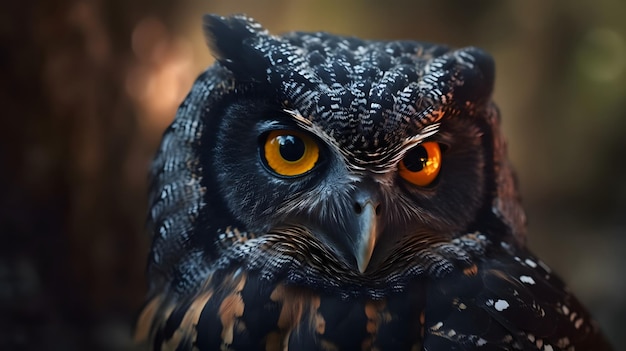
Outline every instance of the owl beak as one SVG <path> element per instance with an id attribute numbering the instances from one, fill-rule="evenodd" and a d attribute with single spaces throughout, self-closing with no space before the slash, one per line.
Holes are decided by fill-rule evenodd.
<path id="1" fill-rule="evenodd" d="M 356 259 L 358 268 L 361 273 L 365 272 L 370 262 L 376 243 L 379 231 L 378 215 L 377 211 L 380 211 L 380 205 L 369 200 L 366 202 L 357 202 L 355 205 L 355 209 L 358 220 L 358 231 L 357 235 L 354 255 Z"/>

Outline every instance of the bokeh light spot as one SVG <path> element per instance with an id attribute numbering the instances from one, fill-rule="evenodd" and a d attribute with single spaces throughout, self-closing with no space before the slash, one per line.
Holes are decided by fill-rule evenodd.
<path id="1" fill-rule="evenodd" d="M 577 63 L 579 71 L 585 76 L 594 81 L 605 82 L 617 79 L 624 71 L 626 67 L 626 44 L 623 37 L 618 33 L 613 30 L 605 28 L 596 28 L 589 31 L 582 39 L 577 49 Z"/>

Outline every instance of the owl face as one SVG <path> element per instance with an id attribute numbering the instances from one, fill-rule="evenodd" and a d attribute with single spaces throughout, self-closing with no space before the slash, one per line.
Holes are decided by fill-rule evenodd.
<path id="1" fill-rule="evenodd" d="M 208 28 L 219 63 L 229 70 L 239 88 L 231 91 L 217 108 L 216 145 L 211 161 L 219 197 L 224 199 L 228 214 L 241 224 L 239 230 L 258 235 L 295 226 L 304 228 L 330 250 L 336 259 L 352 269 L 364 273 L 383 265 L 395 248 L 409 240 L 421 240 L 433 244 L 446 241 L 467 231 L 480 210 L 490 205 L 488 191 L 494 184 L 488 184 L 491 153 L 485 134 L 490 128 L 486 121 L 475 116 L 492 108 L 484 94 L 490 94 L 490 82 L 483 82 L 493 75 L 491 62 L 474 49 L 442 53 L 442 47 L 426 48 L 395 43 L 375 43 L 320 34 L 273 37 L 252 26 L 211 19 Z M 432 93 L 438 85 L 441 89 L 436 97 Z M 471 100 L 459 101 L 456 95 Z"/>
<path id="2" fill-rule="evenodd" d="M 265 233 L 277 228 L 296 225 L 305 227 L 332 250 L 335 255 L 346 264 L 362 272 L 371 267 L 383 262 L 392 248 L 408 238 L 427 238 L 434 241 L 448 240 L 468 227 L 486 198 L 485 153 L 479 127 L 463 118 L 420 130 L 415 134 L 408 134 L 402 125 L 397 126 L 397 134 L 404 134 L 397 145 L 392 145 L 389 151 L 359 150 L 370 157 L 367 163 L 358 161 L 341 152 L 353 140 L 335 139 L 320 125 L 302 122 L 305 118 L 296 112 L 257 97 L 245 98 L 236 97 L 238 101 L 225 108 L 217 137 L 217 145 L 213 161 L 220 197 L 224 198 L 230 213 L 242 222 L 244 230 L 254 233 Z M 335 135 L 342 135 L 337 131 L 331 131 Z"/>
<path id="3" fill-rule="evenodd" d="M 388 285 L 399 289 L 413 277 L 426 272 L 439 276 L 461 262 L 470 263 L 470 256 L 482 254 L 482 244 L 464 247 L 457 240 L 473 231 L 515 244 L 523 241 L 524 219 L 500 134 L 498 112 L 490 100 L 495 66 L 489 56 L 476 48 L 453 50 L 443 46 L 407 41 L 369 41 L 320 33 L 293 33 L 274 37 L 249 18 L 208 16 L 205 20 L 205 30 L 217 62 L 199 77 L 165 136 L 154 165 L 151 220 L 155 233 L 151 255 L 151 280 L 156 290 L 176 276 L 175 286 L 195 286 L 212 271 L 240 266 L 269 280 L 277 279 L 313 287 L 327 286 L 358 294 L 368 285 L 367 296 L 383 294 Z"/>

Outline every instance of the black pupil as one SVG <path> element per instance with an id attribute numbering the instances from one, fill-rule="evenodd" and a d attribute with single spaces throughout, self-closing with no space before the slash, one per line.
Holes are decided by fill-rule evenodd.
<path id="1" fill-rule="evenodd" d="M 419 145 L 419 146 L 413 148 L 407 152 L 405 156 L 403 161 L 405 166 L 409 171 L 413 172 L 417 172 L 422 170 L 426 164 L 428 160 L 428 154 L 426 150 L 423 146 Z"/>
<path id="2" fill-rule="evenodd" d="M 303 141 L 298 137 L 291 135 L 284 135 L 278 137 L 278 141 L 280 145 L 279 150 L 281 157 L 287 161 L 292 162 L 300 160 L 303 156 L 305 152 L 305 145 Z"/>

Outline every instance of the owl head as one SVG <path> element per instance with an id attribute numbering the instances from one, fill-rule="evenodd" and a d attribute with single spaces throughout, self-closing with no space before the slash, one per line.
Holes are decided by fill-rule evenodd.
<path id="1" fill-rule="evenodd" d="M 169 283 L 177 290 L 197 283 L 199 277 L 234 266 L 234 262 L 267 278 L 333 286 L 345 284 L 345 278 L 360 286 L 384 286 L 418 272 L 443 270 L 452 258 L 471 256 L 473 250 L 454 244 L 470 233 L 479 233 L 487 241 L 517 245 L 523 243 L 524 219 L 500 130 L 498 110 L 491 100 L 495 66 L 490 56 L 476 48 L 451 49 L 443 46 L 411 41 L 370 41 L 321 33 L 293 33 L 274 37 L 247 16 L 223 17 L 206 16 L 204 29 L 217 62 L 199 77 L 166 132 L 154 165 L 150 220 L 154 233 L 150 276 L 156 290 Z M 332 279 L 340 272 L 344 283 Z"/>

